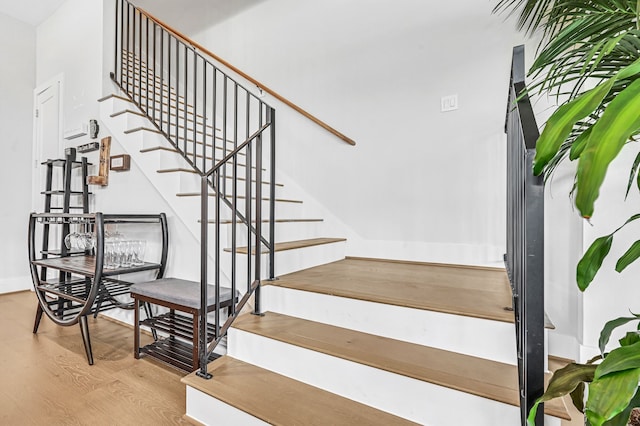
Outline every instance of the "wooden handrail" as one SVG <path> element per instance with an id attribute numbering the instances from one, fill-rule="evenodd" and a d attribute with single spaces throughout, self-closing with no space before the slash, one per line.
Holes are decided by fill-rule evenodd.
<path id="1" fill-rule="evenodd" d="M 350 145 L 356 145 L 355 141 L 345 135 L 290 101 L 247 74 L 196 42 L 192 40 L 143 9 L 136 7 L 137 10 L 148 18 L 156 23 L 193 48 L 207 55 L 253 84 L 263 91 L 269 94 L 323 128 Z"/>

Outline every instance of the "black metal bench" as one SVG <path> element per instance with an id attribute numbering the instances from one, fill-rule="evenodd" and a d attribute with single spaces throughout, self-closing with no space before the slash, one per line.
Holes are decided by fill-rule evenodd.
<path id="1" fill-rule="evenodd" d="M 168 308 L 168 312 L 140 320 L 140 309 L 135 309 L 134 355 L 137 360 L 143 353 L 186 372 L 194 371 L 199 368 L 198 334 L 200 307 L 200 283 L 196 282 L 173 278 L 165 278 L 146 282 L 138 283 L 131 286 L 131 295 L 135 301 L 135 306 L 139 307 L 141 303 L 148 303 Z M 154 342 L 140 348 L 140 328 L 141 324 L 150 327 L 154 336 Z M 232 301 L 231 289 L 220 287 L 220 307 L 231 307 Z M 208 301 L 207 312 L 214 311 L 216 302 L 214 285 L 208 285 Z M 207 324 L 207 342 L 213 340 L 215 333 L 214 324 Z M 236 292 L 236 301 L 239 296 Z"/>

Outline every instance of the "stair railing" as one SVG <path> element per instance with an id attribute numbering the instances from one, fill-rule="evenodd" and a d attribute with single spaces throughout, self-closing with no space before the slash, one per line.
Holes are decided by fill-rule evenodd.
<path id="1" fill-rule="evenodd" d="M 505 127 L 507 138 L 507 252 L 505 256 L 505 262 L 511 285 L 515 320 L 520 396 L 521 420 L 523 426 L 527 424 L 527 416 L 536 399 L 544 393 L 545 350 L 544 345 L 544 185 L 542 177 L 532 175 L 532 165 L 539 134 L 532 108 L 528 96 L 523 94 L 526 90 L 525 79 L 524 46 L 516 46 L 513 51 L 511 77 Z M 535 425 L 543 425 L 543 409 L 538 409 Z"/>
<path id="2" fill-rule="evenodd" d="M 207 364 L 216 346 L 250 298 L 255 295 L 253 313 L 260 314 L 260 284 L 263 275 L 275 280 L 274 244 L 275 238 L 275 110 L 218 67 L 214 62 L 154 18 L 125 0 L 118 0 L 116 6 L 115 69 L 111 76 L 114 81 L 191 167 L 183 169 L 199 179 L 201 207 L 200 217 L 201 259 L 201 305 L 198 330 L 199 376 L 209 379 Z M 226 312 L 221 312 L 219 299 L 222 280 L 222 262 L 227 262 L 232 295 L 239 295 Z M 229 247 L 227 256 L 222 252 L 222 225 L 230 225 Z M 211 307 L 208 302 L 208 284 L 211 278 L 215 283 L 216 303 Z M 241 243 L 245 245 L 246 254 L 244 264 L 237 259 Z M 262 253 L 268 254 L 268 265 L 262 265 Z M 215 229 L 212 243 L 209 238 L 211 225 Z M 209 268 L 210 242 L 213 270 Z M 263 172 L 269 172 L 269 181 L 263 180 Z M 214 324 L 210 326 L 207 319 L 214 316 Z M 263 233 L 263 222 L 267 224 L 268 231 Z"/>

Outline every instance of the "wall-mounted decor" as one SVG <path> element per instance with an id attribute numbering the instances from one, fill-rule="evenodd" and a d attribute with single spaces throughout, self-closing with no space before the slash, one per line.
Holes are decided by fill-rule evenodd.
<path id="1" fill-rule="evenodd" d="M 91 142 L 89 143 L 77 146 L 76 148 L 78 152 L 85 153 L 95 151 L 99 149 L 101 145 L 97 142 Z"/>
<path id="2" fill-rule="evenodd" d="M 89 130 L 90 138 L 93 139 L 97 138 L 99 131 L 99 126 L 97 120 L 93 119 L 90 120 Z"/>
<path id="3" fill-rule="evenodd" d="M 63 135 L 64 139 L 69 140 L 73 139 L 87 135 L 88 129 L 87 125 L 85 124 L 81 124 L 78 126 L 73 128 L 69 128 L 64 130 Z"/>
<path id="4" fill-rule="evenodd" d="M 100 147 L 99 172 L 99 176 L 87 176 L 87 183 L 91 185 L 99 185 L 104 186 L 108 185 L 109 163 L 110 153 L 111 137 L 106 137 L 101 140 Z"/>
<path id="5" fill-rule="evenodd" d="M 110 157 L 110 170 L 117 171 L 128 171 L 130 168 L 130 156 L 127 154 L 121 154 L 119 155 L 115 155 Z"/>

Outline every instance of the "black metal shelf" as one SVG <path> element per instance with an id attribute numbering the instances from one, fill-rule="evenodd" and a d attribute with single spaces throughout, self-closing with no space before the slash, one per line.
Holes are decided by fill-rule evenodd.
<path id="1" fill-rule="evenodd" d="M 40 193 L 43 195 L 66 195 L 67 192 L 63 190 L 47 190 Z M 84 191 L 69 191 L 68 193 L 71 195 L 84 195 Z M 88 192 L 87 194 L 92 196 L 92 192 Z"/>
<path id="2" fill-rule="evenodd" d="M 140 348 L 140 352 L 149 355 L 166 364 L 178 368 L 183 371 L 189 373 L 195 369 L 192 364 L 193 350 L 193 346 L 189 343 L 187 343 L 172 337 L 162 338 L 150 344 Z M 213 352 L 208 358 L 209 363 L 221 356 Z"/>
<path id="3" fill-rule="evenodd" d="M 46 258 L 33 260 L 32 263 L 35 265 L 75 274 L 81 275 L 92 278 L 96 276 L 96 256 L 92 255 L 80 255 L 57 258 Z M 158 263 L 145 262 L 143 265 L 135 266 L 123 267 L 115 269 L 102 269 L 101 274 L 102 277 L 159 269 L 163 266 Z"/>
<path id="4" fill-rule="evenodd" d="M 68 164 L 66 159 L 49 159 L 49 160 L 42 162 L 41 165 L 51 165 L 55 167 L 63 167 L 67 165 L 65 164 Z M 71 161 L 70 163 L 72 168 L 81 168 L 83 164 L 82 161 Z M 92 165 L 92 163 L 85 163 L 88 165 Z"/>
<path id="5" fill-rule="evenodd" d="M 95 315 L 99 312 L 114 308 L 133 309 L 134 302 L 129 295 L 132 282 L 116 279 L 115 276 L 145 271 L 155 271 L 155 278 L 162 278 L 166 264 L 168 247 L 168 230 L 165 214 L 116 214 L 88 213 L 74 214 L 66 212 L 60 213 L 31 213 L 29 221 L 29 258 L 34 287 L 39 301 L 34 327 L 36 334 L 43 312 L 57 325 L 70 326 L 79 323 L 89 364 L 93 364 L 93 360 L 87 320 L 88 315 Z M 159 229 L 162 239 L 162 246 L 158 262 L 145 262 L 141 265 L 108 269 L 104 269 L 105 223 L 126 223 L 155 224 Z M 49 228 L 56 227 L 63 229 L 61 233 L 53 233 L 56 239 L 69 233 L 69 227 L 80 225 L 95 234 L 95 248 L 89 251 L 69 250 L 60 242 L 60 248 L 49 247 L 48 237 L 44 239 L 40 258 L 36 258 L 35 243 L 36 227 L 39 223 L 43 229 L 43 233 L 48 236 Z M 48 277 L 47 270 L 56 271 L 56 278 Z"/>
<path id="6" fill-rule="evenodd" d="M 170 311 L 164 314 L 146 319 L 140 322 L 141 325 L 147 326 L 155 330 L 185 339 L 189 341 L 193 341 L 193 318 Z M 207 329 L 207 341 L 210 342 L 215 338 L 215 325 L 208 322 Z"/>

